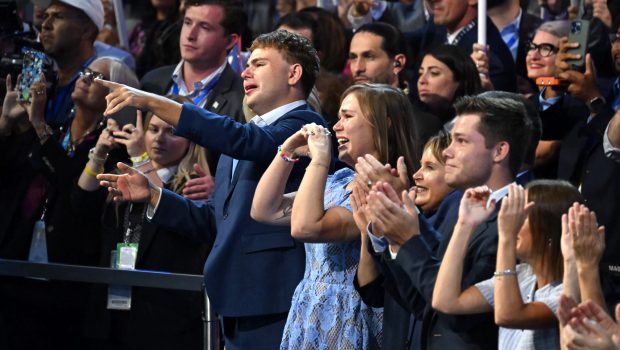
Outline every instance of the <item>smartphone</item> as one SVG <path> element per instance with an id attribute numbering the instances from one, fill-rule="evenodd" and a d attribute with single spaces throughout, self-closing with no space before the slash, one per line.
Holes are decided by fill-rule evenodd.
<path id="1" fill-rule="evenodd" d="M 20 80 L 17 83 L 18 99 L 23 102 L 30 102 L 30 89 L 31 85 L 39 81 L 43 73 L 43 68 L 45 60 L 45 54 L 40 51 L 29 49 L 25 49 L 22 63 L 21 76 Z"/>
<path id="2" fill-rule="evenodd" d="M 577 48 L 567 50 L 567 53 L 576 54 L 581 55 L 579 60 L 566 60 L 571 65 L 572 69 L 582 72 L 586 71 L 585 70 L 585 57 L 587 52 L 589 36 L 590 21 L 586 20 L 573 20 L 570 24 L 570 31 L 568 37 L 568 42 L 575 42 L 579 43 L 579 47 Z"/>

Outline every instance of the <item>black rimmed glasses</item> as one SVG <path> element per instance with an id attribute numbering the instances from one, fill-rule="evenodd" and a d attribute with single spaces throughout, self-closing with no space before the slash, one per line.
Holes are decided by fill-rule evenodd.
<path id="1" fill-rule="evenodd" d="M 619 41 L 620 41 L 620 33 L 612 33 L 608 35 L 611 43 L 613 44 Z"/>
<path id="2" fill-rule="evenodd" d="M 85 77 L 87 79 L 91 82 L 95 79 L 106 79 L 104 75 L 104 74 L 92 70 L 88 68 L 85 68 L 79 73 L 81 77 Z"/>
<path id="3" fill-rule="evenodd" d="M 537 51 L 543 57 L 548 57 L 552 55 L 552 54 L 556 54 L 559 50 L 559 48 L 551 44 L 547 43 L 536 44 L 532 42 L 529 42 L 527 48 L 528 48 L 528 52 L 532 52 Z"/>

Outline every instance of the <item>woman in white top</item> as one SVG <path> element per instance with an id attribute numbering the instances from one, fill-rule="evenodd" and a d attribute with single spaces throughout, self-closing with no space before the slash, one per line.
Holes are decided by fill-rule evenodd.
<path id="1" fill-rule="evenodd" d="M 470 314 L 494 311 L 495 321 L 500 328 L 499 337 L 499 349 L 559 349 L 557 310 L 557 302 L 562 291 L 563 261 L 561 249 L 562 226 L 561 216 L 567 212 L 572 203 L 582 201 L 577 189 L 566 181 L 540 180 L 529 184 L 526 191 L 520 186 L 510 184 L 508 197 L 503 198 L 498 218 L 498 234 L 499 238 L 495 277 L 462 290 L 463 259 L 470 239 L 478 225 L 484 222 L 495 209 L 495 202 L 486 205 L 491 191 L 486 187 L 478 187 L 467 190 L 461 202 L 458 221 L 441 265 L 434 290 L 432 305 L 436 310 L 449 314 Z"/>

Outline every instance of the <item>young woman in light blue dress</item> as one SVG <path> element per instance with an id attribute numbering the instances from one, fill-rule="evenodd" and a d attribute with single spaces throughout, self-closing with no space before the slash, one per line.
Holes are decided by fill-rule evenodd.
<path id="1" fill-rule="evenodd" d="M 358 158 L 370 154 L 381 162 L 396 166 L 397 160 L 414 169 L 414 145 L 413 114 L 407 97 L 399 90 L 386 85 L 354 85 L 343 93 L 338 121 L 333 128 L 338 144 L 338 158 L 348 166 L 329 175 L 332 153 L 330 132 L 321 126 L 309 124 L 286 140 L 259 182 L 252 205 L 252 218 L 273 224 L 290 225 L 293 238 L 305 242 L 306 258 L 305 276 L 295 290 L 280 349 L 379 349 L 382 341 L 382 309 L 372 308 L 363 303 L 353 284 L 360 255 L 360 233 L 355 224 L 349 202 L 349 196 L 353 186 L 367 186 L 353 181 L 355 176 L 354 166 Z M 301 157 L 311 157 L 298 192 L 283 194 L 293 163 Z"/>

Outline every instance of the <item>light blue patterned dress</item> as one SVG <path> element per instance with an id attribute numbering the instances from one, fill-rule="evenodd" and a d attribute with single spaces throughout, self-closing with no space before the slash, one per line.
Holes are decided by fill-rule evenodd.
<path id="1" fill-rule="evenodd" d="M 305 243 L 306 265 L 304 277 L 293 294 L 292 304 L 284 331 L 281 349 L 353 349 L 379 349 L 382 342 L 382 327 L 383 309 L 367 307 L 362 301 L 353 284 L 360 255 L 360 239 L 348 242 L 336 243 Z M 324 206 L 325 210 L 339 205 L 351 211 L 349 199 L 350 192 L 345 189 L 348 183 L 353 180 L 354 172 L 345 167 L 327 178 Z"/>

